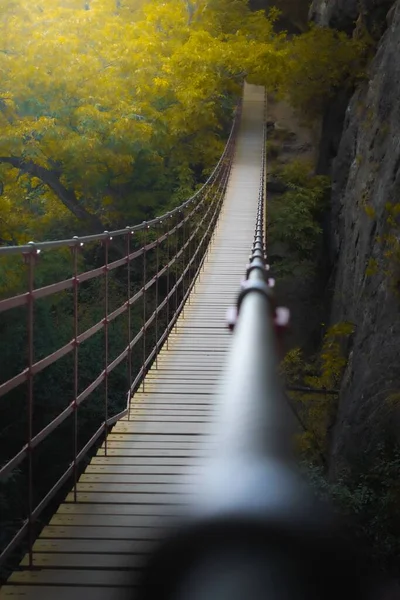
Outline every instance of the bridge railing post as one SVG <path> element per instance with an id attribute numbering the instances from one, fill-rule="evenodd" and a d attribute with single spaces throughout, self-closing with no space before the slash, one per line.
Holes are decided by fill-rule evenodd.
<path id="1" fill-rule="evenodd" d="M 134 234 L 127 226 L 126 241 L 127 288 L 127 355 L 127 367 L 128 395 L 127 403 L 128 413 L 128 419 L 130 420 L 132 401 L 131 389 L 132 387 L 132 349 L 131 345 L 132 335 L 132 312 L 130 299 L 132 295 L 131 283 L 131 266 L 129 257 L 131 252 L 131 238 Z"/>
<path id="2" fill-rule="evenodd" d="M 39 253 L 31 242 L 31 251 L 27 252 L 24 256 L 27 267 L 28 281 L 27 329 L 28 333 L 27 345 L 27 431 L 28 491 L 27 499 L 28 505 L 28 539 L 29 567 L 33 566 L 33 509 L 34 497 L 33 480 L 34 476 L 33 469 L 33 447 L 32 443 L 33 435 L 33 420 L 34 412 L 33 383 L 34 347 L 34 278 L 36 261 Z"/>
<path id="3" fill-rule="evenodd" d="M 167 286 L 166 284 L 167 292 L 167 298 L 166 309 L 167 317 L 166 315 L 167 328 L 168 330 L 170 319 L 170 297 L 169 299 L 170 293 L 170 239 L 171 237 L 168 229 L 167 236 L 167 275 L 166 280 L 167 278 Z M 166 347 L 168 351 L 169 348 L 169 337 L 167 334 L 166 343 Z"/>
<path id="4" fill-rule="evenodd" d="M 108 232 L 105 232 L 107 236 L 103 243 L 104 249 L 105 263 L 103 268 L 104 272 L 104 321 L 103 319 L 104 327 L 104 421 L 105 425 L 104 430 L 104 452 L 107 457 L 108 451 L 108 429 L 107 425 L 109 417 L 108 403 L 109 387 L 109 373 L 108 369 L 109 361 L 109 283 L 109 251 L 110 243 L 113 239 Z"/>
<path id="5" fill-rule="evenodd" d="M 78 445 L 78 405 L 77 400 L 78 396 L 79 376 L 79 343 L 78 339 L 79 331 L 79 289 L 78 266 L 78 251 L 80 243 L 77 237 L 76 242 L 71 248 L 73 259 L 73 343 L 74 347 L 73 352 L 73 413 L 73 438 L 72 442 L 73 456 L 73 488 L 74 502 L 77 501 L 78 463 L 77 465 Z"/>
<path id="6" fill-rule="evenodd" d="M 160 265 L 159 256 L 159 241 L 158 243 L 159 236 L 157 232 L 157 224 L 156 227 L 157 240 L 156 251 L 156 271 L 155 294 L 155 309 L 156 313 L 155 318 L 155 327 L 156 353 L 155 364 L 157 370 L 158 368 L 159 341 L 159 274 L 158 276 L 159 270 L 159 263 Z M 162 221 L 159 223 L 162 224 Z"/>

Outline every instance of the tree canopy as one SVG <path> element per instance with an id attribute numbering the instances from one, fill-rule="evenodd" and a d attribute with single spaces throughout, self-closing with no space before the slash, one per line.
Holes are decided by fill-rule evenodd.
<path id="1" fill-rule="evenodd" d="M 0 243 L 17 243 L 31 238 L 56 237 L 64 230 L 100 231 L 111 225 L 125 225 L 144 218 L 192 187 L 215 162 L 223 147 L 224 128 L 231 117 L 231 109 L 244 77 L 266 75 L 273 79 L 280 53 L 272 29 L 272 21 L 261 12 L 250 12 L 246 0 L 36 0 L 2 0 L 0 7 L 0 127 Z"/>

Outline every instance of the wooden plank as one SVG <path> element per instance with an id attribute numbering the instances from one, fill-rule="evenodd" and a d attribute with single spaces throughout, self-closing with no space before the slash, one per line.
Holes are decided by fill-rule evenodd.
<path id="1" fill-rule="evenodd" d="M 142 402 L 139 404 L 133 404 L 130 412 L 141 411 L 148 411 L 154 414 L 165 415 L 173 415 L 175 414 L 183 416 L 205 416 L 214 414 L 218 409 L 218 408 L 213 401 L 208 404 L 189 404 L 185 403 L 177 404 L 167 402 L 163 404 L 154 402 Z M 108 440 L 109 438 L 114 434 L 110 434 Z"/>
<path id="2" fill-rule="evenodd" d="M 155 372 L 151 373 L 146 379 L 146 385 L 150 384 L 163 382 L 172 383 L 178 382 L 186 385 L 198 382 L 203 383 L 204 381 L 213 384 L 220 379 L 220 372 L 215 370 L 215 373 L 200 371 L 193 371 L 189 373 L 182 369 L 181 371 L 165 373 Z"/>
<path id="3" fill-rule="evenodd" d="M 95 492 L 130 494 L 136 493 L 141 494 L 180 494 L 184 492 L 186 487 L 191 492 L 194 484 L 190 483 L 183 484 L 178 481 L 175 482 L 167 484 L 163 483 L 117 483 L 103 482 L 77 483 L 77 487 L 78 493 Z"/>
<path id="4" fill-rule="evenodd" d="M 186 353 L 185 348 L 181 347 L 181 342 L 172 349 L 170 348 L 167 355 L 159 356 L 156 363 L 155 361 L 151 370 L 152 373 L 163 372 L 169 372 L 169 365 L 174 364 L 178 365 L 187 363 L 196 371 L 201 363 L 208 363 L 212 368 L 213 364 L 216 367 L 226 363 L 227 353 L 215 353 L 213 348 L 211 352 L 212 345 L 208 348 L 202 349 L 198 348 L 198 353 Z M 197 333 L 198 329 L 196 328 L 181 337 L 187 343 L 194 340 L 194 347 L 199 337 Z M 211 339 L 211 343 L 213 344 L 215 340 Z M 216 362 L 212 361 L 214 355 Z M 218 370 L 214 367 L 213 372 Z M 207 339 L 210 340 L 209 336 Z"/>
<path id="5" fill-rule="evenodd" d="M 64 539 L 103 540 L 130 540 L 132 544 L 135 540 L 158 540 L 162 538 L 165 528 L 162 530 L 158 528 L 142 527 L 123 527 L 105 526 L 101 527 L 79 526 L 64 526 L 62 527 L 49 525 L 44 528 L 40 536 L 41 539 Z"/>
<path id="6" fill-rule="evenodd" d="M 100 464 L 90 464 L 85 471 L 86 474 L 111 474 L 115 475 L 122 474 L 141 476 L 152 476 L 157 474 L 162 475 L 174 475 L 181 476 L 190 473 L 200 473 L 203 471 L 203 467 L 199 464 L 194 464 L 190 466 L 186 465 L 132 465 L 120 464 L 120 461 L 115 461 L 116 464 L 108 463 L 104 465 Z"/>
<path id="7" fill-rule="evenodd" d="M 170 494 L 165 492 L 157 494 L 147 493 L 120 493 L 116 492 L 112 493 L 100 492 L 102 493 L 90 492 L 78 492 L 77 497 L 79 502 L 97 503 L 106 504 L 147 504 L 151 503 L 155 505 L 160 504 L 184 505 L 188 503 L 188 498 L 183 496 L 182 494 L 172 493 Z M 74 502 L 74 493 L 69 493 L 66 498 L 66 502 Z"/>
<path id="8" fill-rule="evenodd" d="M 150 404 L 154 403 L 155 406 L 164 404 L 166 407 L 176 405 L 183 405 L 183 407 L 196 409 L 196 407 L 201 406 L 208 409 L 214 406 L 214 397 L 209 395 L 199 394 L 187 394 L 186 390 L 181 390 L 173 394 L 165 394 L 154 392 L 150 395 L 146 395 L 146 397 L 142 399 L 135 396 L 131 401 L 131 407 L 141 406 L 141 402 Z"/>
<path id="9" fill-rule="evenodd" d="M 182 362 L 175 362 L 160 361 L 158 368 L 153 371 L 153 375 L 162 375 L 167 372 L 175 375 L 181 372 L 186 374 L 189 376 L 200 372 L 204 372 L 205 368 L 209 369 L 210 374 L 214 376 L 219 376 L 224 363 L 222 361 L 218 363 L 206 361 L 191 361 L 189 356 L 187 360 L 182 359 Z"/>
<path id="10" fill-rule="evenodd" d="M 42 569 L 38 571 L 17 571 L 13 573 L 9 579 L 9 584 L 40 585 L 71 587 L 70 594 L 74 595 L 74 586 L 82 586 L 121 587 L 131 587 L 138 584 L 138 575 L 136 571 L 122 570 L 103 570 L 95 569 L 90 571 L 81 569 L 76 569 L 72 570 L 68 569 Z"/>
<path id="11" fill-rule="evenodd" d="M 201 434 L 205 428 L 203 423 L 190 423 L 156 422 L 139 422 L 137 423 L 124 421 L 126 422 L 119 422 L 114 428 L 114 432 L 145 433 L 157 434 L 166 433 L 164 434 L 180 433 L 189 434 L 194 433 Z"/>
<path id="12" fill-rule="evenodd" d="M 125 590 L 118 587 L 112 588 L 90 586 L 78 587 L 60 587 L 37 585 L 39 586 L 30 586 L 6 585 L 0 589 L 0 600 L 6 599 L 31 600 L 71 600 L 71 596 L 75 600 L 87 600 L 91 598 L 98 600 L 133 600 L 132 592 L 129 588 Z"/>
<path id="13" fill-rule="evenodd" d="M 205 397 L 213 395 L 214 391 L 214 387 L 202 386 L 198 384 L 195 386 L 187 386 L 186 385 L 184 389 L 182 386 L 165 383 L 157 385 L 151 384 L 146 384 L 144 391 L 155 395 L 162 395 L 166 398 L 169 394 L 174 395 L 183 395 L 187 398 L 187 402 L 190 402 L 191 397 L 195 396 L 196 397 L 201 396 Z"/>
<path id="14" fill-rule="evenodd" d="M 158 393 L 170 393 L 175 389 L 179 392 L 184 392 L 187 394 L 195 393 L 202 395 L 205 393 L 213 393 L 216 383 L 217 382 L 207 380 L 202 382 L 179 380 L 181 381 L 170 381 L 160 378 L 157 380 L 146 381 L 145 386 L 141 388 L 146 392 L 150 393 L 156 389 Z M 185 389 L 181 389 L 183 385 Z"/>
<path id="15" fill-rule="evenodd" d="M 165 441 L 166 443 L 173 442 L 187 442 L 185 441 L 196 443 L 210 438 L 210 436 L 206 431 L 203 435 L 191 434 L 143 434 L 135 433 L 134 438 L 132 437 L 131 439 L 138 443 L 143 442 L 154 442 Z M 116 433 L 116 428 L 114 427 L 111 435 L 116 435 L 126 437 L 126 433 L 122 432 Z"/>
<path id="16" fill-rule="evenodd" d="M 171 449 L 182 448 L 192 448 L 205 449 L 211 442 L 207 439 L 203 439 L 203 436 L 197 436 L 197 438 L 180 441 L 136 441 L 135 437 L 124 434 L 110 434 L 107 440 L 107 447 L 111 447 L 120 443 L 128 444 L 129 446 L 143 449 L 146 448 L 167 448 Z M 105 442 L 104 444 L 101 446 L 105 446 Z"/>
<path id="17" fill-rule="evenodd" d="M 102 569 L 137 569 L 141 568 L 146 564 L 147 558 L 147 554 L 93 554 L 52 552 L 54 553 L 34 553 L 34 567 L 50 569 L 56 568 L 71 569 L 91 569 L 95 570 Z M 29 566 L 29 556 L 26 556 L 20 565 L 27 567 Z"/>
<path id="18" fill-rule="evenodd" d="M 198 368 L 206 369 L 210 368 L 210 372 L 218 369 L 220 370 L 225 364 L 226 354 L 221 355 L 220 359 L 213 361 L 208 357 L 204 358 L 200 358 L 195 354 L 186 354 L 169 361 L 160 361 L 159 364 L 160 368 L 165 369 L 174 370 L 179 372 L 180 369 L 186 370 L 200 369 Z M 135 393 L 141 393 L 141 388 Z"/>
<path id="19" fill-rule="evenodd" d="M 166 504 L 114 504 L 76 503 L 62 503 L 56 514 L 61 515 L 65 514 L 68 515 L 74 514 L 87 515 L 100 515 L 125 516 L 138 515 L 169 516 L 180 516 L 182 512 L 182 507 L 176 505 Z"/>
<path id="20" fill-rule="evenodd" d="M 144 442 L 136 442 L 129 436 L 125 435 L 120 437 L 123 439 L 113 440 L 107 440 L 107 451 L 112 448 L 135 448 L 140 450 L 149 449 L 163 449 L 174 450 L 178 449 L 189 450 L 193 449 L 196 450 L 206 450 L 210 447 L 210 442 L 199 442 L 197 443 L 189 441 L 185 442 L 172 442 L 168 443 L 158 442 L 148 442 L 147 444 Z M 105 444 L 103 444 L 102 448 L 105 448 Z"/>
<path id="21" fill-rule="evenodd" d="M 222 332 L 214 328 L 214 335 L 196 335 L 195 341 L 192 334 L 186 328 L 185 332 L 180 332 L 176 335 L 180 337 L 176 342 L 175 350 L 178 346 L 181 350 L 185 345 L 197 347 L 200 350 L 209 351 L 212 347 L 212 352 L 214 352 L 216 348 L 230 346 L 231 337 L 227 329 L 225 336 Z M 198 317 L 200 321 L 201 316 L 199 313 Z M 205 313 L 207 312 L 205 308 Z M 169 343 L 171 346 L 171 341 Z"/>
<path id="22" fill-rule="evenodd" d="M 191 456 L 176 457 L 154 456 L 128 456 L 126 455 L 122 456 L 118 455 L 104 456 L 98 455 L 92 459 L 92 464 L 110 465 L 119 464 L 123 466 L 166 466 L 170 467 L 183 466 L 198 465 L 200 461 L 199 457 Z"/>
<path id="23" fill-rule="evenodd" d="M 151 423 L 161 422 L 165 424 L 171 422 L 175 424 L 180 423 L 206 423 L 214 421 L 213 417 L 202 415 L 173 415 L 165 414 L 153 413 L 138 409 L 135 409 L 130 411 L 131 416 L 135 423 L 140 423 L 145 422 L 150 424 Z"/>
<path id="24" fill-rule="evenodd" d="M 198 481 L 198 474 L 192 474 L 190 472 L 179 475 L 175 473 L 167 475 L 163 474 L 155 474 L 151 475 L 147 474 L 139 475 L 141 474 L 92 474 L 86 473 L 81 476 L 79 480 L 79 484 L 92 483 L 115 483 L 138 484 L 148 484 L 179 483 L 184 481 L 195 483 Z"/>
<path id="25" fill-rule="evenodd" d="M 110 539 L 106 540 L 92 539 L 43 539 L 39 538 L 34 545 L 34 552 L 45 553 L 53 553 L 57 552 L 78 554 L 82 553 L 87 554 L 125 554 L 129 555 L 138 554 L 147 554 L 155 549 L 159 543 L 157 540 L 143 540 L 133 543 L 132 540 L 122 539 Z"/>
<path id="26" fill-rule="evenodd" d="M 78 526 L 86 526 L 102 528 L 103 527 L 140 527 L 144 528 L 148 527 L 157 528 L 167 525 L 171 525 L 178 521 L 178 517 L 163 515 L 123 515 L 119 514 L 115 515 L 78 514 L 60 514 L 58 513 L 51 518 L 50 526 L 66 527 L 71 525 Z"/>
<path id="27" fill-rule="evenodd" d="M 153 411 L 158 410 L 164 411 L 165 410 L 178 411 L 181 415 L 181 411 L 189 411 L 213 413 L 219 408 L 215 402 L 215 398 L 209 400 L 207 399 L 203 402 L 198 400 L 191 402 L 186 402 L 185 396 L 183 394 L 180 398 L 176 398 L 169 400 L 164 397 L 158 398 L 153 398 L 153 401 L 146 400 L 141 402 L 131 402 L 131 410 L 146 408 Z"/>
<path id="28" fill-rule="evenodd" d="M 201 450 L 197 448 L 180 449 L 166 448 L 155 449 L 149 448 L 142 449 L 138 448 L 109 448 L 107 452 L 107 456 L 156 457 L 162 458 L 165 457 L 175 457 L 173 458 L 182 457 L 201 457 L 208 456 L 211 451 L 208 447 Z"/>

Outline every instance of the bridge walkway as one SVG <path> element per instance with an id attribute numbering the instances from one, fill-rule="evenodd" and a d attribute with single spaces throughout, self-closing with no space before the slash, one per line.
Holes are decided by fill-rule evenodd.
<path id="1" fill-rule="evenodd" d="M 246 84 L 237 149 L 222 210 L 202 272 L 178 321 L 139 390 L 133 398 L 129 415 L 116 424 L 108 438 L 107 449 L 103 445 L 92 459 L 78 483 L 76 501 L 71 491 L 34 544 L 34 570 L 28 569 L 29 560 L 26 556 L 21 563 L 21 570 L 14 572 L 0 592 L 0 599 L 17 598 L 24 600 L 88 600 L 120 600 L 134 597 L 135 576 L 149 552 L 166 529 L 180 514 L 187 494 L 195 493 L 197 477 L 204 458 L 213 448 L 210 428 L 216 408 L 213 404 L 214 386 L 220 374 L 230 342 L 230 335 L 226 325 L 226 309 L 234 304 L 253 240 L 260 181 L 264 110 L 264 89 Z"/>

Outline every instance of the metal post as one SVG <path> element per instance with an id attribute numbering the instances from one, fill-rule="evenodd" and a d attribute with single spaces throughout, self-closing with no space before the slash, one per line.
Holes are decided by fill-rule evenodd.
<path id="1" fill-rule="evenodd" d="M 132 387 L 132 359 L 131 336 L 131 304 L 130 300 L 131 294 L 131 276 L 130 253 L 130 249 L 131 245 L 130 243 L 132 232 L 129 231 L 127 234 L 126 248 L 127 256 L 127 327 L 128 333 L 127 337 L 128 345 L 127 359 L 128 381 L 128 392 L 129 396 L 128 407 L 128 420 L 132 419 L 131 418 L 131 401 L 132 395 L 131 391 Z"/>
<path id="2" fill-rule="evenodd" d="M 267 176 L 266 178 L 267 162 L 266 148 L 267 140 L 267 129 L 266 125 L 267 117 L 267 94 L 265 90 L 264 118 L 264 135 L 263 144 L 262 165 L 262 169 L 263 175 L 262 180 L 263 208 L 263 227 L 264 243 L 267 239 L 267 203 L 266 205 L 267 197 Z M 266 243 L 264 249 L 266 252 Z"/>
<path id="3" fill-rule="evenodd" d="M 147 272 L 147 253 L 146 249 L 147 241 L 147 230 L 150 226 L 146 226 L 144 233 L 144 242 L 143 265 L 143 332 L 142 355 L 142 381 L 143 393 L 145 390 L 145 373 L 146 351 L 146 294 Z"/>
<path id="4" fill-rule="evenodd" d="M 156 304 L 155 313 L 156 311 L 155 318 L 155 325 L 156 347 L 156 356 L 155 361 L 156 369 L 158 369 L 158 364 L 159 342 L 159 335 L 158 318 L 159 310 L 158 312 L 159 298 L 159 280 L 158 276 L 159 268 L 159 250 L 158 235 L 158 231 L 157 233 L 156 257 L 156 270 L 155 293 L 155 306 Z"/>
<path id="5" fill-rule="evenodd" d="M 169 296 L 170 292 L 170 268 L 169 264 L 170 260 L 170 234 L 168 230 L 167 237 L 167 263 L 168 267 L 167 268 L 167 295 L 168 299 L 166 304 L 167 322 L 167 328 L 169 332 L 170 316 L 170 300 Z M 167 351 L 169 348 L 169 334 L 166 339 L 166 345 Z M 167 226 L 168 228 L 168 223 Z"/>
<path id="6" fill-rule="evenodd" d="M 32 445 L 33 429 L 33 376 L 32 369 L 34 362 L 34 298 L 33 294 L 34 288 L 34 270 L 37 252 L 32 243 L 32 250 L 25 256 L 28 269 L 28 294 L 27 317 L 28 343 L 28 351 L 27 360 L 28 364 L 27 381 L 27 402 L 28 406 L 27 441 L 28 481 L 28 540 L 29 568 L 33 567 L 33 545 L 34 537 L 32 512 L 33 514 L 33 449 Z"/>
<path id="7" fill-rule="evenodd" d="M 78 378 L 79 358 L 78 345 L 79 347 L 78 336 L 78 322 L 79 316 L 78 312 L 79 298 L 78 260 L 78 251 L 79 243 L 78 240 L 72 248 L 73 260 L 73 280 L 74 330 L 74 348 L 73 352 L 74 370 L 73 395 L 73 483 L 73 488 L 74 502 L 77 502 L 77 486 L 78 474 L 77 470 L 78 440 L 78 406 L 77 402 L 78 392 Z"/>
<path id="8" fill-rule="evenodd" d="M 108 430 L 107 426 L 108 418 L 108 382 L 109 342 L 109 322 L 108 318 L 109 312 L 109 244 L 113 237 L 108 237 L 105 241 L 104 245 L 105 249 L 105 257 L 104 274 L 105 288 L 104 309 L 105 313 L 104 320 L 104 341 L 105 345 L 104 362 L 105 365 L 104 370 L 105 396 L 105 426 L 104 430 L 105 440 L 105 454 L 107 457 L 108 447 Z"/>
<path id="9" fill-rule="evenodd" d="M 179 260 L 176 258 L 175 262 L 175 308 L 174 312 L 175 326 L 175 333 L 177 330 L 177 320 L 178 300 L 178 287 L 179 287 L 177 283 L 179 278 Z M 175 256 L 177 257 L 179 245 L 179 234 L 177 229 L 175 236 L 176 234 Z"/>
<path id="10" fill-rule="evenodd" d="M 186 262 L 186 250 L 184 249 L 182 255 L 183 274 L 182 283 L 182 296 L 184 299 L 185 293 L 185 277 L 184 273 Z M 186 242 L 186 225 L 185 214 L 183 211 L 183 243 L 182 241 L 183 246 L 182 247 L 184 248 Z M 184 318 L 185 303 L 182 308 L 182 315 Z"/>
<path id="11" fill-rule="evenodd" d="M 188 253 L 189 261 L 191 260 L 192 254 L 192 242 L 191 238 L 192 234 L 192 229 L 193 229 L 191 220 L 189 220 L 189 236 Z M 190 266 L 188 270 L 188 287 L 190 287 L 193 278 L 192 273 L 193 270 L 191 266 Z M 193 294 L 189 293 L 187 301 L 189 306 L 191 303 L 191 295 Z"/>

